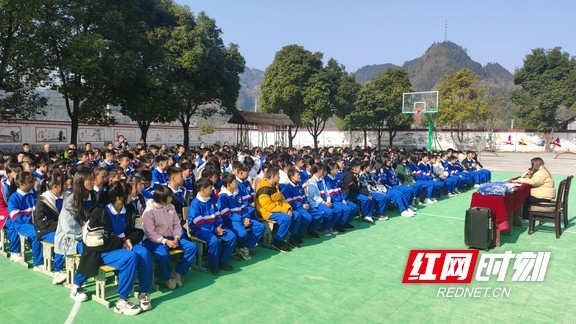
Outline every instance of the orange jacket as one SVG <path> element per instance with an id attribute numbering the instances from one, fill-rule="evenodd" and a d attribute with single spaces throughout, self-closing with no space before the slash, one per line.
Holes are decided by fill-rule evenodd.
<path id="1" fill-rule="evenodd" d="M 256 198 L 255 200 L 257 212 L 265 219 L 268 220 L 272 213 L 279 212 L 286 213 L 290 212 L 292 208 L 286 200 L 279 189 L 277 185 L 273 186 L 268 179 L 264 178 L 260 180 L 256 188 Z"/>

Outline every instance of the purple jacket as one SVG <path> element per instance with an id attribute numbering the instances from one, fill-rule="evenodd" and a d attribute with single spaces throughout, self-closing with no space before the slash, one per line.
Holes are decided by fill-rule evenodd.
<path id="1" fill-rule="evenodd" d="M 174 206 L 171 204 L 161 208 L 157 207 L 155 203 L 147 207 L 142 216 L 143 226 L 146 237 L 152 242 L 165 244 L 166 240 L 166 237 L 180 238 L 182 234 L 182 227 Z"/>

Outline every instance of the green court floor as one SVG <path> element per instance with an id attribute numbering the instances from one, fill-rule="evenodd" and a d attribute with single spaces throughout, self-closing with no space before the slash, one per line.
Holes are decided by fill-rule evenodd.
<path id="1" fill-rule="evenodd" d="M 188 274 L 183 288 L 170 291 L 164 288 L 151 294 L 154 309 L 131 318 L 119 315 L 93 301 L 82 302 L 75 316 L 70 315 L 75 304 L 68 296 L 69 291 L 61 286 L 52 286 L 48 277 L 10 262 L 5 258 L 0 258 L 0 323 L 62 323 L 69 319 L 76 323 L 116 323 L 121 322 L 150 323 L 184 322 L 207 323 L 329 323 L 432 322 L 436 323 L 501 322 L 517 323 L 526 322 L 573 322 L 576 317 L 576 257 L 574 250 L 576 242 L 574 191 L 570 200 L 570 226 L 558 240 L 552 230 L 539 230 L 528 237 L 525 227 L 515 227 L 513 236 L 503 236 L 503 245 L 491 252 L 551 251 L 551 257 L 544 282 L 511 282 L 509 278 L 503 282 L 474 282 L 466 287 L 498 287 L 511 288 L 509 297 L 496 297 L 436 298 L 439 285 L 429 284 L 401 284 L 408 254 L 411 249 L 466 249 L 463 240 L 464 218 L 473 189 L 459 196 L 443 199 L 437 204 L 420 208 L 415 218 L 400 218 L 397 211 L 390 212 L 391 219 L 373 224 L 353 222 L 357 229 L 335 237 L 306 240 L 303 247 L 289 253 L 280 253 L 257 247 L 258 254 L 250 261 L 233 261 L 235 270 L 219 277 L 193 271 Z M 493 181 L 511 178 L 517 174 L 500 172 L 493 175 Z M 88 286 L 89 295 L 94 292 L 93 286 Z M 563 177 L 559 176 L 554 178 L 558 184 Z"/>

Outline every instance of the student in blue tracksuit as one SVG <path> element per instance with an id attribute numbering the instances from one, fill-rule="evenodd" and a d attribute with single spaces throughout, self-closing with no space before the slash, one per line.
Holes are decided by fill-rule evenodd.
<path id="1" fill-rule="evenodd" d="M 327 193 L 330 197 L 335 209 L 341 209 L 343 214 L 334 228 L 340 232 L 345 232 L 346 229 L 354 228 L 354 226 L 350 224 L 353 219 L 356 215 L 358 211 L 358 206 L 354 203 L 345 199 L 345 198 L 342 192 L 342 188 L 338 185 L 338 180 L 335 178 L 340 169 L 335 162 L 332 161 L 326 164 L 326 169 L 328 173 L 324 178 L 326 186 Z"/>
<path id="2" fill-rule="evenodd" d="M 443 188 L 445 188 L 445 184 L 436 177 L 434 175 L 431 168 L 429 161 L 430 159 L 428 154 L 422 154 L 418 163 L 418 168 L 422 171 L 421 176 L 427 180 L 431 182 L 434 189 L 433 201 L 438 202 L 436 198 L 440 197 Z"/>
<path id="3" fill-rule="evenodd" d="M 424 175 L 422 170 L 418 166 L 419 158 L 417 154 L 413 154 L 408 162 L 408 166 L 410 170 L 415 181 L 420 183 L 426 187 L 425 203 L 430 204 L 436 203 L 438 201 L 434 198 L 438 195 L 438 188 L 435 184 L 431 177 Z"/>
<path id="4" fill-rule="evenodd" d="M 448 178 L 451 178 L 455 183 L 455 187 L 454 191 L 456 194 L 460 194 L 460 191 L 464 189 L 465 183 L 464 179 L 461 176 L 457 175 L 457 172 L 453 166 L 452 169 L 449 165 L 449 158 L 452 156 L 447 153 L 443 153 L 440 157 L 440 162 L 444 168 Z"/>
<path id="5" fill-rule="evenodd" d="M 236 176 L 238 191 L 238 195 L 242 198 L 242 203 L 245 209 L 244 212 L 249 215 L 250 218 L 256 220 L 256 211 L 254 201 L 255 196 L 255 192 L 250 183 L 248 177 L 250 169 L 245 165 L 237 161 L 232 164 L 232 173 Z"/>
<path id="6" fill-rule="evenodd" d="M 32 249 L 34 270 L 39 271 L 44 270 L 43 265 L 43 250 L 40 241 L 36 236 L 36 233 L 34 228 L 32 214 L 35 208 L 37 193 L 33 190 L 36 180 L 35 176 L 30 172 L 20 172 L 14 180 L 18 189 L 15 193 L 11 195 L 8 201 L 8 211 L 11 219 L 18 234 L 27 238 Z"/>
<path id="7" fill-rule="evenodd" d="M 159 185 L 165 185 L 169 182 L 168 181 L 166 174 L 166 169 L 168 166 L 168 159 L 170 159 L 166 156 L 160 155 L 157 160 L 155 164 L 156 166 L 152 171 L 152 182 Z"/>
<path id="8" fill-rule="evenodd" d="M 393 161 L 390 159 L 383 159 L 381 167 L 379 171 L 379 178 L 377 178 L 377 181 L 384 185 L 388 190 L 401 192 L 406 199 L 408 203 L 408 208 L 415 212 L 417 211 L 417 208 L 413 205 L 414 199 L 420 192 L 418 186 L 412 187 L 413 183 L 403 183 L 400 178 L 396 174 L 393 168 Z"/>
<path id="9" fill-rule="evenodd" d="M 360 160 L 354 158 L 348 165 L 346 170 L 342 178 L 343 187 L 342 188 L 342 192 L 346 200 L 355 200 L 361 209 L 363 219 L 368 222 L 372 223 L 374 222 L 373 218 L 374 206 L 375 202 L 371 194 L 366 187 L 362 186 L 359 180 L 360 166 Z M 388 199 L 384 196 L 381 202 L 384 210 L 388 203 Z"/>
<path id="10" fill-rule="evenodd" d="M 251 218 L 245 205 L 243 204 L 242 199 L 238 192 L 238 183 L 235 175 L 231 173 L 225 173 L 221 176 L 222 188 L 219 194 L 218 201 L 218 208 L 223 218 L 224 227 L 232 231 L 236 234 L 237 240 L 236 252 L 245 260 L 251 260 L 250 252 L 260 240 L 265 232 L 265 228 L 263 224 L 256 220 Z"/>
<path id="11" fill-rule="evenodd" d="M 322 220 L 322 213 L 319 209 L 311 207 L 306 198 L 305 191 L 301 184 L 300 173 L 296 167 L 290 167 L 287 172 L 290 182 L 282 189 L 282 193 L 285 198 L 292 207 L 293 214 L 300 217 L 300 222 L 299 229 L 294 229 L 298 235 L 297 239 L 306 234 L 317 239 L 319 236 L 316 232 Z"/>
<path id="12" fill-rule="evenodd" d="M 325 172 L 324 165 L 321 163 L 311 164 L 310 170 L 311 176 L 308 180 L 306 185 L 306 194 L 308 202 L 312 208 L 315 208 L 321 211 L 323 219 L 322 224 L 320 229 L 324 236 L 329 237 L 338 233 L 338 231 L 334 229 L 334 227 L 342 216 L 343 210 L 339 209 L 337 210 L 333 208 L 330 197 L 327 197 L 326 193 L 324 180 Z"/>
<path id="13" fill-rule="evenodd" d="M 207 245 L 209 257 L 209 265 L 211 273 L 215 275 L 220 275 L 220 269 L 228 271 L 233 270 L 233 267 L 228 263 L 234 249 L 236 241 L 236 236 L 232 231 L 228 231 L 223 227 L 221 214 L 217 208 L 217 200 L 212 196 L 213 184 L 211 180 L 207 178 L 201 178 L 196 182 L 198 194 L 191 204 L 188 214 L 188 225 L 193 235 L 205 241 Z"/>
<path id="14" fill-rule="evenodd" d="M 7 175 L 7 179 L 2 182 L 2 196 L 4 200 L 6 206 L 8 206 L 10 196 L 16 192 L 17 188 L 15 181 L 17 175 L 22 172 L 22 166 L 16 163 L 12 163 L 7 165 L 5 170 Z M 19 262 L 21 259 L 20 254 L 21 250 L 20 245 L 20 239 L 14 222 L 8 214 L 4 216 L 7 216 L 4 226 L 6 230 L 8 238 L 10 242 L 9 253 L 10 251 L 10 260 L 14 262 Z"/>
<path id="15" fill-rule="evenodd" d="M 142 193 L 143 197 L 147 200 L 152 198 L 152 194 L 155 189 L 161 185 L 158 184 L 153 182 L 152 179 L 152 175 L 151 171 L 147 170 L 141 170 L 139 173 L 140 180 L 142 185 Z"/>

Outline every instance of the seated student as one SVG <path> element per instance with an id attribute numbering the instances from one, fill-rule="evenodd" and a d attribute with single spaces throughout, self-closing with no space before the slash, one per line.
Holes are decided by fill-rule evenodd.
<path id="1" fill-rule="evenodd" d="M 453 156 L 452 154 L 448 159 L 448 169 L 450 173 L 458 176 L 463 179 L 464 187 L 468 188 L 474 186 L 474 176 L 470 173 L 464 170 L 461 165 L 458 159 L 457 154 L 456 152 Z"/>
<path id="2" fill-rule="evenodd" d="M 322 213 L 319 209 L 311 207 L 306 198 L 305 191 L 301 184 L 300 173 L 296 167 L 293 166 L 288 169 L 287 175 L 291 181 L 281 190 L 288 203 L 292 206 L 293 218 L 299 220 L 299 228 L 291 228 L 290 232 L 295 234 L 295 239 L 300 242 L 302 236 L 307 235 L 310 237 L 318 238 L 319 236 L 316 232 L 322 220 Z"/>
<path id="3" fill-rule="evenodd" d="M 339 168 L 336 162 L 331 161 L 326 164 L 327 174 L 324 179 L 326 186 L 326 190 L 335 209 L 342 211 L 342 216 L 334 227 L 338 232 L 344 232 L 348 229 L 354 228 L 354 226 L 350 224 L 353 219 L 356 215 L 358 211 L 358 206 L 354 203 L 348 200 L 346 196 L 342 194 L 342 189 L 338 184 L 336 176 L 339 171 Z"/>
<path id="4" fill-rule="evenodd" d="M 142 193 L 143 197 L 147 200 L 152 199 L 152 195 L 153 191 L 159 187 L 160 185 L 153 182 L 152 179 L 152 172 L 148 170 L 141 170 L 139 173 L 140 180 L 142 185 Z"/>
<path id="5" fill-rule="evenodd" d="M 93 169 L 94 177 L 94 189 L 93 189 L 97 196 L 99 194 L 101 190 L 103 191 L 107 191 L 108 187 L 109 177 L 109 173 L 107 169 L 102 167 L 97 167 Z"/>
<path id="6" fill-rule="evenodd" d="M 439 181 L 443 182 L 447 192 L 448 197 L 452 197 L 456 196 L 456 189 L 457 181 L 455 177 L 450 177 L 447 171 L 445 170 L 443 165 L 437 155 L 431 155 L 429 158 L 429 167 L 433 176 Z"/>
<path id="7" fill-rule="evenodd" d="M 19 262 L 21 259 L 20 254 L 21 250 L 20 243 L 20 239 L 14 222 L 11 218 L 8 209 L 9 199 L 17 190 L 17 186 L 15 180 L 16 176 L 22 172 L 22 167 L 16 163 L 11 163 L 6 166 L 6 178 L 2 183 L 2 195 L 4 203 L 6 207 L 6 219 L 4 224 L 10 244 L 9 250 L 10 254 L 10 260 L 14 262 Z"/>
<path id="8" fill-rule="evenodd" d="M 360 183 L 363 188 L 367 188 L 370 193 L 377 204 L 378 210 L 378 219 L 383 220 L 388 220 L 389 218 L 385 214 L 389 200 L 393 202 L 397 205 L 402 217 L 413 217 L 416 213 L 411 209 L 409 207 L 409 202 L 410 196 L 405 194 L 403 191 L 390 189 L 383 185 L 374 181 L 370 175 L 371 167 L 369 162 L 363 162 L 360 167 L 360 172 L 359 177 Z M 411 194 L 411 190 L 407 191 Z"/>
<path id="9" fill-rule="evenodd" d="M 195 244 L 182 237 L 182 227 L 176 211 L 171 203 L 173 198 L 171 190 L 161 186 L 154 191 L 153 196 L 153 200 L 150 200 L 142 217 L 143 221 L 143 226 L 146 237 L 144 241 L 144 246 L 153 254 L 155 262 L 158 264 L 160 280 L 165 283 L 168 288 L 172 290 L 183 285 L 183 278 L 188 272 L 192 264 L 197 253 L 197 248 Z M 184 250 L 184 254 L 174 270 L 175 271 L 171 271 L 171 261 L 169 251 L 173 249 L 180 249 Z"/>
<path id="10" fill-rule="evenodd" d="M 232 166 L 232 172 L 236 177 L 237 182 L 238 186 L 238 194 L 242 199 L 242 203 L 245 209 L 245 211 L 252 219 L 256 219 L 255 206 L 254 200 L 255 196 L 255 192 L 249 182 L 248 177 L 250 169 L 245 165 L 238 161 L 235 161 Z"/>
<path id="11" fill-rule="evenodd" d="M 165 185 L 169 182 L 168 181 L 166 174 L 166 169 L 168 166 L 168 157 L 164 155 L 160 155 L 157 157 L 156 164 L 155 162 L 156 167 L 152 170 L 152 182 L 159 185 Z"/>
<path id="12" fill-rule="evenodd" d="M 444 170 L 444 174 L 449 178 L 452 178 L 455 183 L 454 194 L 459 195 L 463 189 L 465 185 L 465 182 L 462 176 L 458 175 L 456 170 L 454 168 L 450 168 L 449 163 L 449 159 L 452 155 L 445 152 L 440 155 L 440 158 L 438 162 L 440 162 Z M 440 171 L 440 168 L 438 168 L 438 171 Z"/>
<path id="13" fill-rule="evenodd" d="M 233 267 L 228 263 L 232 254 L 236 241 L 236 236 L 232 231 L 228 231 L 223 227 L 221 214 L 217 209 L 217 203 L 216 199 L 212 194 L 213 182 L 207 178 L 201 178 L 196 182 L 197 190 L 197 195 L 191 203 L 188 213 L 188 224 L 191 234 L 205 241 L 208 249 L 209 259 L 209 267 L 212 274 L 216 275 L 220 275 L 220 269 L 229 271 L 233 270 Z"/>
<path id="14" fill-rule="evenodd" d="M 182 169 L 178 167 L 172 166 L 167 168 L 168 187 L 173 193 L 172 205 L 174 205 L 176 211 L 181 221 L 183 221 L 183 208 L 189 206 L 192 199 L 189 192 L 182 185 L 184 181 L 182 174 Z"/>
<path id="15" fill-rule="evenodd" d="M 247 208 L 242 202 L 238 189 L 237 177 L 230 173 L 224 173 L 222 176 L 222 187 L 218 199 L 218 208 L 224 220 L 224 224 L 225 228 L 233 231 L 237 238 L 237 242 L 236 251 L 244 260 L 251 260 L 250 252 L 261 239 L 265 231 L 264 225 L 255 219 L 251 218 Z M 247 231 L 248 227 L 252 230 Z"/>
<path id="16" fill-rule="evenodd" d="M 342 192 L 345 199 L 349 201 L 353 200 L 357 201 L 361 208 L 364 221 L 372 223 L 374 222 L 373 218 L 374 206 L 375 202 L 372 193 L 368 191 L 368 188 L 362 185 L 359 178 L 361 167 L 360 161 L 358 159 L 354 159 L 349 162 L 347 168 L 342 177 Z M 388 200 L 383 194 L 378 197 L 381 198 L 380 205 L 382 207 L 380 211 L 385 211 L 388 204 Z"/>
<path id="17" fill-rule="evenodd" d="M 49 190 L 42 192 L 37 199 L 35 211 L 33 212 L 34 226 L 38 240 L 54 244 L 55 233 L 58 223 L 58 218 L 63 206 L 63 198 L 64 176 L 60 173 L 54 173 L 47 182 Z M 66 272 L 62 271 L 65 262 L 64 255 L 55 252 L 54 259 L 54 273 L 52 283 L 54 285 L 63 283 L 66 279 Z"/>
<path id="18" fill-rule="evenodd" d="M 477 187 L 485 183 L 489 182 L 491 177 L 491 172 L 483 168 L 481 164 L 477 160 L 475 151 L 466 151 L 466 158 L 461 161 L 463 168 L 474 176 L 474 180 Z"/>
<path id="19" fill-rule="evenodd" d="M 195 195 L 194 190 L 196 178 L 193 172 L 195 168 L 195 167 L 192 163 L 186 162 L 182 162 L 184 163 L 179 163 L 180 168 L 181 166 L 182 171 L 182 175 L 184 180 L 184 184 L 183 185 L 189 193 L 190 197 L 194 197 Z M 179 160 L 183 160 L 182 156 Z"/>
<path id="20" fill-rule="evenodd" d="M 109 171 L 113 169 L 116 165 L 115 158 L 115 152 L 112 150 L 106 150 L 105 153 L 105 159 L 100 162 L 99 166 L 106 168 Z"/>
<path id="21" fill-rule="evenodd" d="M 491 171 L 484 168 L 482 164 L 478 161 L 477 154 L 474 150 L 473 152 L 472 150 L 471 157 L 475 162 L 477 171 L 481 173 L 483 175 L 483 179 L 484 183 L 489 183 L 491 180 Z"/>
<path id="22" fill-rule="evenodd" d="M 420 182 L 426 187 L 425 196 L 426 197 L 424 202 L 427 204 L 433 204 L 438 201 L 434 198 L 439 194 L 438 192 L 439 188 L 432 179 L 432 177 L 428 175 L 424 175 L 422 170 L 418 167 L 419 159 L 418 154 L 414 153 L 411 157 L 408 163 L 408 167 L 412 173 L 412 175 L 416 182 Z"/>
<path id="23" fill-rule="evenodd" d="M 339 233 L 334 227 L 343 214 L 343 210 L 339 210 L 333 209 L 330 197 L 326 193 L 324 180 L 325 172 L 324 165 L 320 163 L 315 163 L 310 168 L 311 175 L 306 184 L 306 192 L 307 200 L 311 207 L 320 210 L 322 213 L 323 221 L 320 230 L 324 236 L 329 237 Z"/>
<path id="24" fill-rule="evenodd" d="M 426 154 L 421 154 L 419 160 L 418 167 L 421 171 L 421 176 L 427 179 L 432 181 L 432 185 L 434 188 L 435 193 L 433 197 L 435 202 L 437 202 L 437 198 L 441 196 L 443 190 L 446 186 L 444 182 L 443 182 L 434 175 L 430 163 L 430 156 L 432 155 Z"/>
<path id="25" fill-rule="evenodd" d="M 292 222 L 292 208 L 284 198 L 278 186 L 279 180 L 279 167 L 270 165 L 266 171 L 266 177 L 260 180 L 256 189 L 256 210 L 265 220 L 274 220 L 278 225 L 278 230 L 272 244 L 277 250 L 287 252 L 291 250 L 289 244 L 285 241 L 286 237 L 290 234 L 289 230 Z"/>
<path id="26" fill-rule="evenodd" d="M 421 187 L 413 187 L 413 179 L 410 171 L 408 171 L 408 175 L 404 174 L 404 177 L 408 179 L 405 183 L 397 175 L 393 167 L 393 160 L 386 158 L 380 161 L 383 164 L 375 165 L 375 170 L 380 166 L 379 172 L 376 172 L 376 181 L 379 182 L 390 191 L 398 191 L 404 196 L 408 204 L 408 208 L 415 212 L 418 210 L 413 204 L 415 203 L 415 197 L 421 193 Z M 405 169 L 405 164 L 400 167 Z M 396 165 L 400 164 L 400 160 Z"/>
<path id="27" fill-rule="evenodd" d="M 130 316 L 136 315 L 142 311 L 152 309 L 148 292 L 152 281 L 152 268 L 150 252 L 140 245 L 132 243 L 126 234 L 131 224 L 127 224 L 127 216 L 125 204 L 129 198 L 129 186 L 122 182 L 118 182 L 111 185 L 106 198 L 111 202 L 106 205 L 97 205 L 91 214 L 83 232 L 83 241 L 85 245 L 74 280 L 71 297 L 79 302 L 87 299 L 85 295 L 72 295 L 76 290 L 76 293 L 88 278 L 97 274 L 99 268 L 102 264 L 114 267 L 118 273 L 118 290 L 119 299 L 114 309 L 115 313 L 124 314 Z M 141 292 L 139 296 L 140 306 L 135 305 L 130 301 L 129 296 L 133 288 L 133 282 L 137 269 L 139 277 Z M 141 269 L 139 252 L 143 255 L 147 255 L 149 259 L 148 269 Z"/>
<path id="28" fill-rule="evenodd" d="M 8 201 L 8 211 L 14 227 L 18 234 L 27 238 L 32 249 L 34 271 L 44 271 L 43 260 L 43 250 L 41 244 L 36 235 L 33 223 L 32 214 L 35 208 L 37 193 L 32 189 L 35 185 L 35 178 L 32 173 L 23 171 L 17 175 L 14 180 L 17 187 L 17 191 L 11 195 Z"/>

